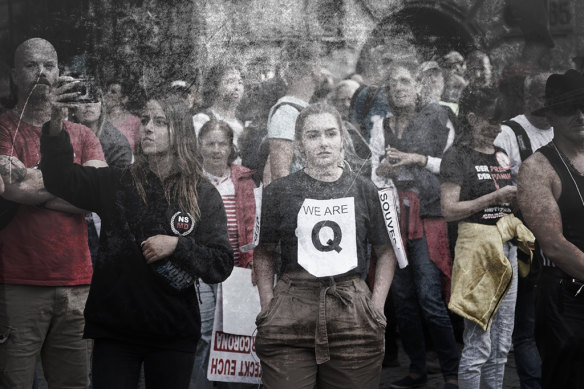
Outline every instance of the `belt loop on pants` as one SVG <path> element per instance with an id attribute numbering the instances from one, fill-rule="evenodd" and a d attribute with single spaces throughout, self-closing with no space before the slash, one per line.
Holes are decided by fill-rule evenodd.
<path id="1" fill-rule="evenodd" d="M 345 307 L 351 303 L 351 296 L 344 291 L 337 289 L 337 285 L 333 277 L 322 278 L 321 281 L 322 285 L 320 291 L 318 317 L 316 325 L 315 344 L 315 354 L 317 364 L 321 364 L 330 360 L 330 356 L 328 339 L 327 328 L 326 301 L 326 295 L 330 294 L 338 298 Z"/>

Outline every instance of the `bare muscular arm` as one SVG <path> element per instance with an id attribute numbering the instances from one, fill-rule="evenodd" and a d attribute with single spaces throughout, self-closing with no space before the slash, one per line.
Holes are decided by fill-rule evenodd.
<path id="1" fill-rule="evenodd" d="M 84 213 L 87 212 L 74 206 L 62 199 L 58 198 L 51 194 L 45 189 L 42 176 L 42 172 L 38 169 L 31 168 L 27 169 L 21 161 L 14 157 L 10 157 L 5 155 L 0 155 L 0 175 L 5 183 L 5 192 L 2 194 L 4 198 L 22 204 L 36 206 L 42 204 L 45 208 L 68 213 Z M 95 160 L 85 162 L 84 166 L 89 166 L 100 167 L 107 166 L 106 162 Z"/>
<path id="2" fill-rule="evenodd" d="M 519 206 L 528 226 L 536 237 L 546 256 L 561 269 L 570 275 L 581 280 L 584 279 L 584 252 L 580 251 L 577 247 L 568 241 L 564 237 L 560 210 L 558 206 L 557 201 L 561 193 L 561 185 L 560 178 L 543 155 L 536 153 L 521 165 L 518 178 L 518 198 Z"/>
<path id="3" fill-rule="evenodd" d="M 41 170 L 31 168 L 26 168 L 22 162 L 16 158 L 5 155 L 0 155 L 0 173 L 5 184 L 5 191 L 2 196 L 7 199 L 21 204 L 30 205 L 37 205 L 42 204 L 54 198 L 44 187 Z"/>

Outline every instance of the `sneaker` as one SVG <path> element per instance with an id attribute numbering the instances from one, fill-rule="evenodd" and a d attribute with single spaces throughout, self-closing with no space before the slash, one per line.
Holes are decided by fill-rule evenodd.
<path id="1" fill-rule="evenodd" d="M 425 385 L 427 382 L 427 377 L 428 376 L 424 375 L 418 378 L 413 378 L 409 375 L 390 384 L 390 388 L 399 389 L 418 388 Z"/>

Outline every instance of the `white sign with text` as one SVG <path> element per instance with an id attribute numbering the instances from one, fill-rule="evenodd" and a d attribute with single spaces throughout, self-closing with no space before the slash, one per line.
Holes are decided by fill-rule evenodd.
<path id="1" fill-rule="evenodd" d="M 325 200 L 305 199 L 298 214 L 296 234 L 298 241 L 298 264 L 311 274 L 317 277 L 333 276 L 345 273 L 357 267 L 358 263 L 357 250 L 355 208 L 353 197 Z"/>

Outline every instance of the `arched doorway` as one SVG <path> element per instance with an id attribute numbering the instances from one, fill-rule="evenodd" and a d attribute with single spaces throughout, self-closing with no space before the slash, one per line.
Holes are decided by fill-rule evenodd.
<path id="1" fill-rule="evenodd" d="M 368 79 L 375 81 L 380 69 L 392 60 L 402 58 L 415 57 L 419 60 L 428 60 L 434 57 L 441 56 L 452 50 L 456 50 L 464 54 L 482 46 L 482 33 L 476 25 L 465 22 L 465 14 L 462 8 L 449 0 L 438 1 L 432 0 L 420 0 L 410 2 L 402 8 L 381 20 L 370 35 L 361 52 L 357 65 L 357 72 L 362 74 Z"/>

